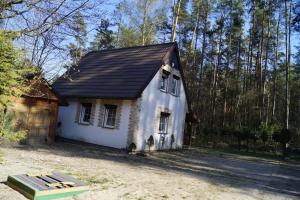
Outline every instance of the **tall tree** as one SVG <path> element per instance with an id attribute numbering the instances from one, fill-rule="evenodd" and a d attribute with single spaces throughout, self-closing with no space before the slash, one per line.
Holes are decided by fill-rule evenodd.
<path id="1" fill-rule="evenodd" d="M 72 61 L 73 64 L 76 65 L 84 54 L 86 49 L 87 35 L 87 26 L 85 22 L 84 18 L 80 12 L 77 12 L 76 15 L 74 15 L 72 23 L 70 26 L 71 26 L 72 34 L 74 38 L 74 42 L 70 43 L 68 46 L 68 47 Z"/>
<path id="2" fill-rule="evenodd" d="M 156 42 L 157 38 L 156 38 L 159 25 L 161 24 L 160 19 L 162 19 L 165 14 L 166 9 L 168 4 L 166 0 L 164 0 L 165 4 L 158 4 L 162 2 L 155 0 L 123 0 L 121 6 L 122 8 L 118 10 L 121 10 L 124 18 L 128 19 L 125 23 L 125 19 L 120 26 L 126 31 L 133 30 L 133 36 L 137 36 L 137 43 L 140 45 L 144 45 L 151 44 Z M 120 31 L 120 38 L 124 38 L 124 34 L 122 37 L 122 31 Z M 126 43 L 126 41 L 119 41 L 122 43 Z"/>
<path id="3" fill-rule="evenodd" d="M 177 0 L 176 4 L 174 0 L 173 13 L 173 21 L 172 25 L 171 40 L 173 42 L 175 41 L 176 35 L 177 26 L 180 13 L 181 8 L 181 4 L 182 0 Z"/>
<path id="4" fill-rule="evenodd" d="M 109 29 L 110 25 L 110 21 L 106 19 L 102 19 L 99 26 L 96 28 L 96 32 L 94 40 L 91 43 L 91 49 L 93 50 L 97 50 L 110 49 L 114 47 L 114 38 L 113 31 Z"/>
<path id="5" fill-rule="evenodd" d="M 14 48 L 13 44 L 13 40 L 17 35 L 16 33 L 4 31 L 0 31 L 0 112 L 3 112 L 11 101 L 12 97 L 16 97 L 22 94 L 26 89 L 24 82 L 25 78 L 27 74 L 33 72 L 33 68 L 24 60 L 20 60 L 21 55 L 19 51 Z"/>
<path id="6" fill-rule="evenodd" d="M 290 22 L 291 16 L 291 12 L 289 12 L 291 6 L 291 2 L 289 2 L 290 4 L 290 6 L 288 6 L 288 1 L 286 0 L 284 1 L 285 15 L 285 128 L 288 129 L 289 129 L 289 106 L 290 102 L 289 97 L 289 79 L 290 61 L 290 26 L 291 26 Z"/>

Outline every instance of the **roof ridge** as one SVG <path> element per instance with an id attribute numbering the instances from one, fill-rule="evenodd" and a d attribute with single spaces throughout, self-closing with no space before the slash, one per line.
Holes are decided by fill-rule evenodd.
<path id="1" fill-rule="evenodd" d="M 146 45 L 133 46 L 129 47 L 115 48 L 111 49 L 97 50 L 92 51 L 88 52 L 85 56 L 92 53 L 97 53 L 109 51 L 115 51 L 122 50 L 131 49 L 145 47 L 159 46 L 168 45 L 172 45 L 176 43 L 177 42 L 169 42 L 167 43 L 150 44 Z"/>

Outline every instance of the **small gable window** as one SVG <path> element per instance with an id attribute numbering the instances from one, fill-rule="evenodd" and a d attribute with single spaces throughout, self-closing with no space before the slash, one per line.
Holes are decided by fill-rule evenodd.
<path id="1" fill-rule="evenodd" d="M 89 124 L 91 117 L 92 103 L 81 103 L 80 117 L 79 120 L 80 120 L 79 122 L 83 124 Z"/>
<path id="2" fill-rule="evenodd" d="M 161 112 L 159 126 L 159 133 L 163 134 L 167 134 L 168 127 L 168 123 L 170 114 L 169 113 Z"/>
<path id="3" fill-rule="evenodd" d="M 168 78 L 169 74 L 165 71 L 163 71 L 162 74 L 160 85 L 160 90 L 166 92 L 167 92 L 168 84 Z"/>
<path id="4" fill-rule="evenodd" d="M 104 127 L 109 128 L 115 128 L 116 119 L 116 115 L 117 107 L 116 105 L 105 105 L 105 109 L 104 122 Z"/>
<path id="5" fill-rule="evenodd" d="M 179 77 L 175 76 L 173 76 L 171 82 L 172 80 L 171 91 L 170 91 L 173 95 L 178 96 L 179 94 L 179 90 L 180 86 Z"/>

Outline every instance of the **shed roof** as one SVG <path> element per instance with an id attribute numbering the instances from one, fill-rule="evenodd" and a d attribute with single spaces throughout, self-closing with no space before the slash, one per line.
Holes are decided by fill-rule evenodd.
<path id="1" fill-rule="evenodd" d="M 47 81 L 47 80 L 42 77 L 42 74 L 38 73 L 34 74 L 31 74 L 27 75 L 26 79 L 26 83 L 28 86 L 29 87 L 27 91 L 25 91 L 22 95 L 22 97 L 27 98 L 43 99 L 49 101 L 58 101 L 60 106 L 65 106 L 68 104 L 66 100 L 56 93 Z"/>
<path id="2" fill-rule="evenodd" d="M 171 53 L 177 47 L 176 43 L 166 43 L 161 44 L 124 48 L 98 51 L 94 51 L 87 54 L 82 58 L 76 69 L 70 70 L 63 76 L 62 76 L 53 84 L 54 90 L 58 92 L 58 94 L 64 97 L 80 97 L 101 98 L 124 99 L 131 99 L 139 97 L 143 91 L 163 64 L 169 61 Z"/>

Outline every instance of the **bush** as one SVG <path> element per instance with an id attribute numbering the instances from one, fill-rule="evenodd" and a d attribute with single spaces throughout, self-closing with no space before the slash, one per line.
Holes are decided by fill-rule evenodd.
<path id="1" fill-rule="evenodd" d="M 129 153 L 130 152 L 134 152 L 136 150 L 136 146 L 135 143 L 131 143 L 128 148 Z"/>
<path id="2" fill-rule="evenodd" d="M 279 132 L 280 131 L 276 131 L 273 135 L 273 137 L 274 141 L 280 143 L 282 147 L 283 152 L 281 153 L 283 153 L 283 157 L 287 156 L 288 152 L 288 148 L 286 144 L 287 144 L 291 141 L 292 137 L 292 132 L 288 129 L 284 128 Z"/>
<path id="3" fill-rule="evenodd" d="M 175 141 L 174 133 L 173 135 L 172 133 L 170 142 L 171 150 Z"/>
<path id="4" fill-rule="evenodd" d="M 264 144 L 265 146 L 266 144 L 275 132 L 280 130 L 280 127 L 276 125 L 272 125 L 268 126 L 264 124 L 259 127 L 260 138 Z"/>
<path id="5" fill-rule="evenodd" d="M 209 129 L 205 127 L 203 130 L 204 135 L 206 135 L 206 136 L 210 134 L 210 129 Z"/>
<path id="6" fill-rule="evenodd" d="M 226 136 L 235 135 L 233 133 L 234 131 L 235 130 L 229 127 L 224 127 L 220 132 L 222 136 Z"/>
<path id="7" fill-rule="evenodd" d="M 12 113 L 7 113 L 6 110 L 1 112 L 0 113 L 0 141 L 3 140 L 8 140 L 12 142 L 18 142 L 26 137 L 27 133 L 27 130 L 14 130 L 13 123 L 13 118 Z"/>
<path id="8" fill-rule="evenodd" d="M 274 132 L 273 137 L 274 141 L 282 144 L 283 145 L 284 145 L 289 142 L 290 142 L 290 141 L 292 138 L 292 134 L 290 130 L 288 129 L 284 129 L 286 128 L 282 129 L 279 133 L 279 131 Z"/>
<path id="9" fill-rule="evenodd" d="M 154 139 L 152 135 L 147 139 L 147 144 L 149 148 L 149 152 L 150 150 L 150 149 L 154 144 Z"/>

